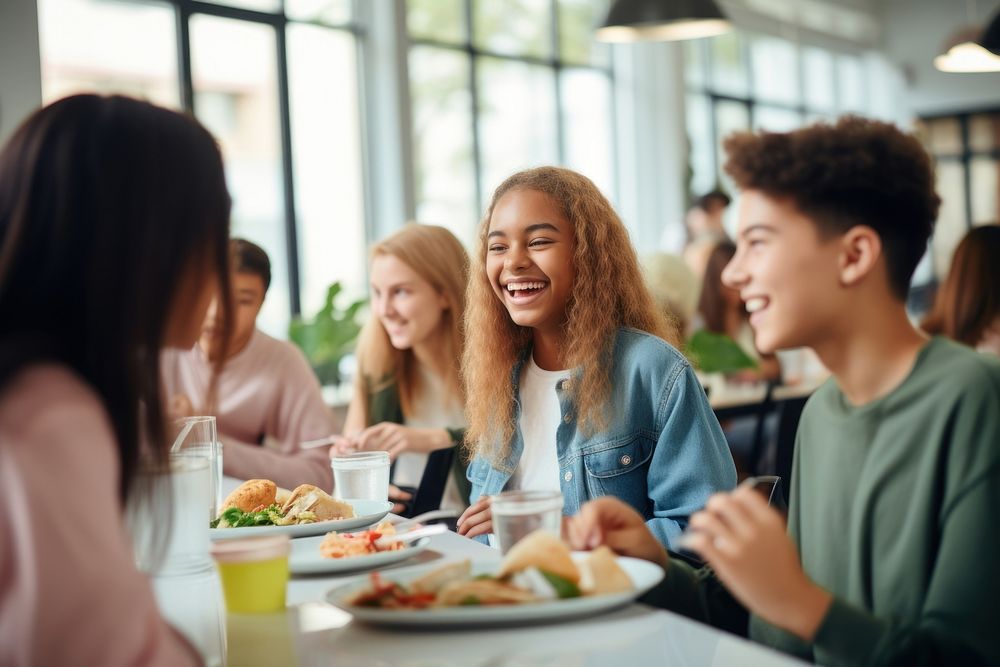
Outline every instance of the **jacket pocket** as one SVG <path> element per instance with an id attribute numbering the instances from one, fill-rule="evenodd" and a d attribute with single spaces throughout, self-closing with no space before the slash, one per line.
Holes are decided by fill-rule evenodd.
<path id="1" fill-rule="evenodd" d="M 653 444 L 644 441 L 637 433 L 619 444 L 610 444 L 602 447 L 597 451 L 592 451 L 583 455 L 585 469 L 589 476 L 600 479 L 605 479 L 627 474 L 643 468 L 650 459 L 653 452 Z"/>

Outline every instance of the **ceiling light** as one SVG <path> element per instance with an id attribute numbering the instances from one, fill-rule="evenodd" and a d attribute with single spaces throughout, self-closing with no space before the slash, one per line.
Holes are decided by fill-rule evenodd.
<path id="1" fill-rule="evenodd" d="M 596 40 L 608 42 L 625 42 L 693 39 L 718 35 L 730 31 L 731 25 L 714 0 L 614 0 L 605 21 L 595 34 Z"/>

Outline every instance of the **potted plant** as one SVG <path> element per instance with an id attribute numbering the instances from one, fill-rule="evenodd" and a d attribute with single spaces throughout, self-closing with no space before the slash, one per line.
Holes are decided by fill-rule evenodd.
<path id="1" fill-rule="evenodd" d="M 326 385 L 336 385 L 341 383 L 340 362 L 343 357 L 353 351 L 354 345 L 361 328 L 357 316 L 360 310 L 367 302 L 363 299 L 354 301 L 342 310 L 335 302 L 343 289 L 339 281 L 331 284 L 328 288 L 324 305 L 312 320 L 307 321 L 301 318 L 294 318 L 289 327 L 289 338 L 300 347 L 309 361 L 321 384 Z"/>

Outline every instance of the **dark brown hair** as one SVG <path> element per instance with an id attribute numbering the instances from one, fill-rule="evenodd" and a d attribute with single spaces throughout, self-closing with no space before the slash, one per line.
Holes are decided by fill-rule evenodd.
<path id="1" fill-rule="evenodd" d="M 731 134 L 723 143 L 729 159 L 724 167 L 740 188 L 758 190 L 771 197 L 787 199 L 814 222 L 823 238 L 843 233 L 855 225 L 868 225 L 881 237 L 890 287 L 898 298 L 905 300 L 913 272 L 924 253 L 936 219 L 940 200 L 935 191 L 935 179 L 930 159 L 917 139 L 884 122 L 847 116 L 832 125 L 821 123 L 788 133 L 759 132 Z"/>
<path id="2" fill-rule="evenodd" d="M 270 285 L 271 279 L 271 267 L 268 255 L 265 250 L 256 244 L 241 238 L 233 238 L 230 242 L 230 249 L 232 260 L 232 267 L 236 272 L 247 273 L 259 276 L 263 282 L 265 295 Z"/>
<path id="3" fill-rule="evenodd" d="M 993 224 L 976 227 L 969 231 L 956 248 L 948 275 L 938 291 L 934 306 L 921 326 L 929 333 L 940 334 L 974 347 L 980 342 L 986 329 L 1000 316 L 1000 226 Z"/>
<path id="4" fill-rule="evenodd" d="M 721 275 L 726 266 L 732 259 L 736 252 L 736 245 L 729 241 L 721 241 L 714 246 L 708 258 L 698 305 L 698 310 L 702 317 L 705 329 L 715 333 L 726 334 L 726 320 L 725 316 L 727 304 L 723 291 L 732 289 L 723 285 Z"/>
<path id="5" fill-rule="evenodd" d="M 187 300 L 178 286 L 191 284 L 191 277 L 219 282 L 223 312 L 229 313 L 228 222 L 230 207 L 219 150 L 210 134 L 192 118 L 130 98 L 82 95 L 65 98 L 35 112 L 19 127 L 0 155 L 0 387 L 30 362 L 55 362 L 70 368 L 96 392 L 109 416 L 118 448 L 120 465 L 119 494 L 123 502 L 132 490 L 140 461 L 162 469 L 167 457 L 160 383 L 159 356 L 174 306 Z"/>

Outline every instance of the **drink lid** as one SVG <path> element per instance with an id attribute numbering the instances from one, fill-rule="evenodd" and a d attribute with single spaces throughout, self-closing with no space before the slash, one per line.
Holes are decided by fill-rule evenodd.
<path id="1" fill-rule="evenodd" d="M 290 538 L 286 535 L 265 536 L 222 540 L 213 542 L 210 551 L 212 556 L 216 561 L 230 563 L 259 561 L 272 559 L 287 556 L 290 551 Z"/>

